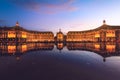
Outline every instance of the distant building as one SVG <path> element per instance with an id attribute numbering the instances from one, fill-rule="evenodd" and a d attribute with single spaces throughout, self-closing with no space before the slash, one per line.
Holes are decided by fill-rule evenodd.
<path id="1" fill-rule="evenodd" d="M 58 33 L 56 35 L 56 41 L 59 42 L 63 42 L 64 40 L 64 35 L 61 31 L 61 28 Z"/>
<path id="2" fill-rule="evenodd" d="M 52 32 L 48 31 L 44 32 L 36 31 L 27 30 L 19 26 L 19 24 L 17 21 L 16 26 L 12 27 L 0 27 L 0 42 L 8 42 L 6 43 L 13 42 L 54 42 L 54 34 Z"/>
<path id="3" fill-rule="evenodd" d="M 83 31 L 69 31 L 66 36 L 66 41 L 69 42 L 106 42 L 110 41 L 115 42 L 113 41 L 118 42 L 120 42 L 120 26 L 115 26 L 107 25 L 105 19 L 103 22 L 103 25 L 95 29 Z"/>
<path id="4" fill-rule="evenodd" d="M 95 29 L 88 30 L 84 31 L 69 31 L 66 36 L 61 32 L 61 28 L 57 33 L 55 37 L 54 36 L 53 32 L 49 31 L 45 31 L 43 32 L 37 31 L 27 30 L 21 27 L 20 26 L 18 22 L 16 24 L 14 27 L 0 27 L 0 41 L 1 43 L 4 42 L 10 43 L 15 42 L 22 42 L 20 43 L 25 42 L 120 42 L 120 26 L 115 26 L 107 25 L 105 19 L 103 22 L 103 25 Z"/>

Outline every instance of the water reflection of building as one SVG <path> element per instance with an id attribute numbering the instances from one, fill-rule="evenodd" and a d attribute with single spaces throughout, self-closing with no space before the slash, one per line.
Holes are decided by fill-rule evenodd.
<path id="1" fill-rule="evenodd" d="M 62 43 L 57 43 L 56 45 L 58 50 L 62 50 L 64 46 L 64 43 L 60 42 Z"/>
<path id="2" fill-rule="evenodd" d="M 105 59 L 107 57 L 120 55 L 120 44 L 117 44 L 113 42 L 113 43 L 108 42 L 106 43 L 67 43 L 67 46 L 68 50 L 82 50 L 94 52 L 100 55 Z"/>
<path id="3" fill-rule="evenodd" d="M 49 31 L 45 32 L 33 31 L 27 30 L 19 26 L 19 24 L 17 21 L 16 26 L 12 27 L 0 27 L 0 42 L 9 42 L 7 43 L 12 42 L 53 42 L 54 40 L 54 34 L 53 33 Z"/>
<path id="4" fill-rule="evenodd" d="M 49 43 L 29 43 L 19 44 L 13 43 L 11 44 L 0 44 L 0 55 L 7 55 L 5 56 L 9 55 L 7 56 L 11 55 L 15 55 L 18 56 L 22 55 L 27 52 L 30 51 L 44 50 L 52 50 L 54 48 L 54 44 L 52 43 L 47 44 Z"/>
<path id="5" fill-rule="evenodd" d="M 28 46 L 27 50 L 29 51 L 33 50 L 31 51 L 42 50 L 52 50 L 54 47 L 54 43 L 29 43 L 31 44 L 27 44 L 27 48 Z"/>
<path id="6" fill-rule="evenodd" d="M 119 44 L 120 46 L 120 44 L 112 43 L 67 43 L 67 48 L 70 50 L 85 50 L 96 51 L 104 53 L 113 53 L 117 51 L 119 51 L 120 47 Z"/>
<path id="7" fill-rule="evenodd" d="M 67 33 L 67 37 L 66 41 L 69 42 L 108 42 L 109 41 L 113 42 L 117 41 L 115 42 L 120 42 L 120 26 L 115 26 L 107 25 L 105 19 L 103 22 L 103 25 L 95 29 L 84 31 L 70 31 Z"/>
<path id="8" fill-rule="evenodd" d="M 102 56 L 104 61 L 105 61 L 105 58 L 108 57 L 112 56 L 116 56 L 120 55 L 120 43 L 111 42 L 103 43 L 76 43 L 78 42 L 72 43 L 68 43 L 64 44 L 62 41 L 61 43 L 57 43 L 56 45 L 57 49 L 61 51 L 64 47 L 65 46 L 65 44 L 69 51 L 70 50 L 83 50 L 87 51 L 94 52 Z M 12 55 L 17 57 L 15 58 L 19 60 L 21 55 L 22 55 L 27 52 L 32 51 L 42 51 L 40 50 L 44 51 L 43 50 L 47 51 L 48 50 L 52 51 L 54 47 L 54 43 L 21 43 L 23 44 L 19 43 L 20 44 L 16 43 L 9 43 L 11 44 L 6 43 L 2 43 L 1 45 L 0 43 L 0 55 L 3 56 L 7 56 Z"/>

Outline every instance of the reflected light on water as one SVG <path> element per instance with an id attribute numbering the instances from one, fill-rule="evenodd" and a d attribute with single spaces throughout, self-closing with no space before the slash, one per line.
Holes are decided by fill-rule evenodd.
<path id="1" fill-rule="evenodd" d="M 22 46 L 22 52 L 28 51 L 27 50 L 27 45 L 25 44 L 23 45 Z"/>
<path id="2" fill-rule="evenodd" d="M 95 44 L 95 49 L 98 50 L 100 49 L 100 45 L 99 44 Z"/>
<path id="3" fill-rule="evenodd" d="M 18 79 L 18 76 L 20 80 L 28 79 L 33 80 L 36 78 L 40 80 L 60 80 L 60 76 L 61 78 L 61 80 L 68 80 L 66 79 L 72 80 L 90 80 L 88 79 L 97 80 L 119 80 L 120 68 L 119 70 L 120 64 L 119 66 L 120 60 L 119 62 L 120 58 L 120 44 L 112 43 L 14 43 L 8 44 L 6 43 L 2 44 L 4 43 L 0 44 L 0 75 L 6 76 L 8 73 L 11 78 L 9 79 L 16 80 Z M 52 78 L 51 77 L 51 76 L 56 77 L 56 79 Z M 6 78 L 8 77 L 3 77 Z M 43 79 L 46 78 L 48 79 Z M 24 75 L 24 79 L 23 77 Z"/>
<path id="4" fill-rule="evenodd" d="M 16 51 L 16 46 L 14 45 L 9 45 L 8 48 L 8 53 L 15 53 Z"/>
<path id="5" fill-rule="evenodd" d="M 106 50 L 109 52 L 115 52 L 115 45 L 106 45 Z"/>
<path id="6" fill-rule="evenodd" d="M 60 50 L 60 53 L 62 49 L 63 50 L 65 46 L 67 46 L 65 47 L 69 50 L 68 51 L 80 50 L 79 51 L 85 50 L 83 51 L 93 52 L 103 57 L 104 60 L 106 57 L 115 56 L 119 56 L 120 48 L 120 44 L 112 43 L 65 43 L 59 42 L 61 43 L 55 43 L 57 44 L 51 43 L 22 43 L 24 44 L 19 43 L 5 44 L 1 44 L 0 47 L 1 48 L 0 51 L 1 55 L 11 55 L 11 54 L 15 55 L 19 55 L 19 56 L 23 54 L 24 53 L 31 51 L 51 51 L 53 50 L 55 46 L 53 45 L 56 45 L 57 49 Z M 20 57 L 16 58 L 18 60 L 19 58 Z"/>

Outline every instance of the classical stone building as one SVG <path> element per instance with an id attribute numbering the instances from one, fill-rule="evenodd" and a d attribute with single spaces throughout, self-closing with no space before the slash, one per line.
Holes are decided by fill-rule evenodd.
<path id="1" fill-rule="evenodd" d="M 12 27 L 0 27 L 0 42 L 8 42 L 6 43 L 13 42 L 54 42 L 54 34 L 52 32 L 48 31 L 44 32 L 36 31 L 27 30 L 19 26 L 19 24 L 17 21 L 16 26 Z"/>
<path id="2" fill-rule="evenodd" d="M 22 42 L 20 43 L 25 42 L 120 42 L 120 26 L 117 26 L 107 25 L 105 20 L 104 20 L 102 25 L 99 27 L 98 28 L 84 31 L 69 31 L 65 36 L 61 31 L 60 29 L 56 35 L 54 39 L 54 35 L 53 32 L 49 31 L 43 32 L 37 31 L 27 30 L 21 27 L 20 27 L 18 22 L 17 21 L 16 26 L 12 27 L 0 27 L 0 43 L 5 42 L 9 43 L 16 42 Z"/>
<path id="3" fill-rule="evenodd" d="M 69 31 L 66 36 L 67 36 L 66 41 L 69 42 L 106 42 L 110 41 L 115 42 L 113 41 L 118 42 L 120 42 L 120 26 L 117 26 L 107 25 L 105 19 L 103 22 L 103 25 L 95 29 L 83 31 Z"/>
<path id="4" fill-rule="evenodd" d="M 64 35 L 61 31 L 61 30 L 60 28 L 58 33 L 57 31 L 56 38 L 56 42 L 63 42 L 64 40 Z"/>

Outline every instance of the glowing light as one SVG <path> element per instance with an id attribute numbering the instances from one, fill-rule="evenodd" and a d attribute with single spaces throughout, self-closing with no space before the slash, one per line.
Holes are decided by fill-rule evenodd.
<path id="1" fill-rule="evenodd" d="M 101 37 L 100 36 L 100 34 L 98 32 L 96 35 L 95 33 L 95 38 Z"/>
<path id="2" fill-rule="evenodd" d="M 58 43 L 57 46 L 59 49 L 63 48 L 63 43 Z"/>
<path id="3" fill-rule="evenodd" d="M 8 46 L 8 53 L 15 53 L 16 51 L 16 46 Z"/>
<path id="4" fill-rule="evenodd" d="M 106 50 L 109 52 L 114 52 L 115 50 L 115 45 L 106 45 Z"/>
<path id="5" fill-rule="evenodd" d="M 100 49 L 100 45 L 99 44 L 95 44 L 95 49 Z"/>
<path id="6" fill-rule="evenodd" d="M 8 34 L 8 38 L 15 38 L 16 37 L 15 32 L 16 31 L 9 31 Z"/>
<path id="7" fill-rule="evenodd" d="M 22 45 L 22 52 L 28 51 L 27 50 L 27 45 Z"/>
<path id="8" fill-rule="evenodd" d="M 106 36 L 107 37 L 115 37 L 115 32 L 113 31 L 107 31 Z"/>
<path id="9" fill-rule="evenodd" d="M 57 41 L 63 41 L 64 36 L 63 33 L 59 32 L 58 34 L 57 32 Z"/>
<path id="10" fill-rule="evenodd" d="M 27 36 L 26 32 L 22 32 L 22 38 L 27 38 Z"/>

